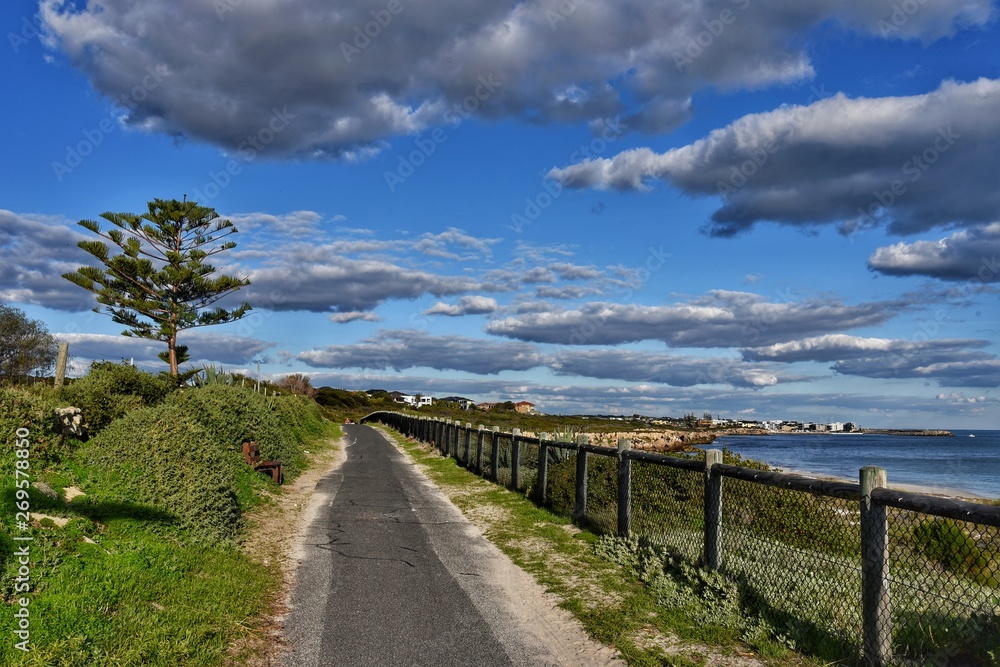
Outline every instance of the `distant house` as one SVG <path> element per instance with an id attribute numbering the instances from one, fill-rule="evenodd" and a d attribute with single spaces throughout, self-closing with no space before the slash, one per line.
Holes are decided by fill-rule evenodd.
<path id="1" fill-rule="evenodd" d="M 497 403 L 484 402 L 476 404 L 476 407 L 481 410 L 488 411 L 497 405 Z"/>
<path id="2" fill-rule="evenodd" d="M 474 401 L 458 396 L 450 396 L 438 399 L 437 402 L 448 402 L 457 404 L 462 410 L 468 410 L 476 405 Z"/>
<path id="3" fill-rule="evenodd" d="M 389 395 L 395 403 L 400 403 L 405 404 L 412 405 L 414 401 L 414 397 L 397 391 L 389 392 Z"/>
<path id="4" fill-rule="evenodd" d="M 533 403 L 526 401 L 522 401 L 514 404 L 515 409 L 518 413 L 527 414 L 536 414 L 536 407 Z"/>
<path id="5" fill-rule="evenodd" d="M 427 396 L 417 396 L 405 394 L 401 392 L 395 391 L 390 393 L 390 395 L 394 402 L 416 407 L 429 406 L 433 404 L 433 397 Z"/>

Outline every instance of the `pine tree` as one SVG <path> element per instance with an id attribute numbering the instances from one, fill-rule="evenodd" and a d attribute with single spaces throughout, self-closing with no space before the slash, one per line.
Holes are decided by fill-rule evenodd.
<path id="1" fill-rule="evenodd" d="M 115 253 L 102 241 L 81 241 L 78 245 L 100 262 L 103 267 L 85 266 L 62 277 L 95 294 L 99 305 L 93 310 L 112 316 L 112 320 L 127 327 L 122 334 L 166 342 L 168 350 L 161 356 L 170 366 L 170 373 L 176 377 L 179 373 L 178 365 L 187 358 L 187 347 L 177 345 L 178 333 L 186 329 L 221 324 L 241 319 L 252 309 L 247 302 L 232 310 L 212 306 L 220 299 L 250 284 L 248 279 L 215 274 L 216 268 L 204 260 L 236 246 L 236 242 L 221 240 L 238 231 L 231 221 L 220 218 L 214 209 L 200 206 L 195 202 L 155 199 L 148 203 L 148 212 L 139 215 L 132 213 L 104 213 L 100 216 L 114 226 L 104 231 L 96 221 L 81 220 L 80 225 L 113 244 Z"/>

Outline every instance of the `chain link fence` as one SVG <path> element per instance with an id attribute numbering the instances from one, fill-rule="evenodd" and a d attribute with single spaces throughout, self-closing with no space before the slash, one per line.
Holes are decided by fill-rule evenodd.
<path id="1" fill-rule="evenodd" d="M 882 667 L 983 667 L 1000 665 L 1000 507 L 885 489 L 885 470 L 862 468 L 859 484 L 832 482 L 721 462 L 723 453 L 710 451 L 699 459 L 661 455 L 588 445 L 585 439 L 572 443 L 541 442 L 538 438 L 488 431 L 484 433 L 482 475 L 491 474 L 500 484 L 530 493 L 551 508 L 602 534 L 632 535 L 663 548 L 692 564 L 719 572 L 735 585 L 744 604 L 798 649 L 831 662 Z M 476 471 L 474 450 L 466 448 L 466 427 L 390 413 L 376 413 L 365 419 L 382 421 L 405 434 L 431 443 Z M 514 470 L 513 438 L 519 442 L 519 462 Z M 479 431 L 472 429 L 468 442 L 474 449 Z M 536 481 L 544 473 L 544 490 Z"/>

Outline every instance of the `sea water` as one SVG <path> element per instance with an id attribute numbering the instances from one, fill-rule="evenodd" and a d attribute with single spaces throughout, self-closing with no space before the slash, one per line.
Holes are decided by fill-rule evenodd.
<path id="1" fill-rule="evenodd" d="M 871 465 L 885 468 L 890 486 L 894 484 L 919 485 L 948 492 L 957 491 L 963 495 L 1000 498 L 1000 431 L 956 431 L 953 436 L 908 436 L 853 434 L 774 434 L 762 436 L 723 436 L 707 447 L 719 449 L 725 447 L 747 458 L 755 459 L 789 472 L 834 477 L 857 481 L 859 468 Z"/>

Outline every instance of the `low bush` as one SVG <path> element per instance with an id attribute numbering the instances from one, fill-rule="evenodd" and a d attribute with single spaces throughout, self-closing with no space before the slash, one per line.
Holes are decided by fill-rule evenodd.
<path id="1" fill-rule="evenodd" d="M 269 460 L 282 460 L 286 466 L 286 476 L 294 474 L 298 469 L 297 465 L 298 451 L 292 429 L 284 424 L 276 406 L 283 397 L 268 397 L 243 387 L 214 384 L 196 388 L 185 389 L 170 396 L 166 404 L 177 406 L 195 419 L 211 432 L 221 446 L 234 453 L 233 461 L 243 461 L 239 443 L 245 438 L 255 440 L 259 447 L 262 458 Z"/>
<path id="2" fill-rule="evenodd" d="M 178 528 L 186 530 L 195 541 L 217 542 L 229 540 L 236 535 L 240 524 L 240 509 L 234 488 L 234 464 L 231 455 L 216 437 L 195 418 L 176 404 L 136 409 L 110 425 L 85 448 L 85 464 L 92 470 L 86 503 L 91 506 L 90 514 L 112 504 L 131 516 L 146 510 L 149 517 L 160 517 L 163 523 L 174 523 Z M 159 515 L 157 510 L 166 510 L 173 518 Z"/>
<path id="3" fill-rule="evenodd" d="M 932 518 L 922 522 L 913 530 L 913 539 L 919 550 L 929 559 L 948 570 L 967 576 L 982 585 L 1000 588 L 1000 559 L 985 549 L 953 519 Z"/>
<path id="4" fill-rule="evenodd" d="M 293 395 L 276 397 L 273 402 L 275 413 L 282 426 L 290 430 L 292 436 L 296 441 L 300 442 L 315 438 L 323 435 L 327 428 L 319 405 L 313 400 L 303 396 Z"/>
<path id="5" fill-rule="evenodd" d="M 34 465 L 44 465 L 57 461 L 72 451 L 73 441 L 64 437 L 56 431 L 54 420 L 55 409 L 62 406 L 52 390 L 47 388 L 0 388 L 0 456 L 5 461 L 14 455 L 16 431 L 21 428 L 28 429 L 31 457 Z M 4 466 L 9 470 L 11 466 Z"/>
<path id="6" fill-rule="evenodd" d="M 130 365 L 102 361 L 93 363 L 87 375 L 63 387 L 59 394 L 65 402 L 81 409 L 91 435 L 97 434 L 113 421 L 134 409 L 158 404 L 175 389 L 172 382 L 167 378 L 139 370 Z"/>

